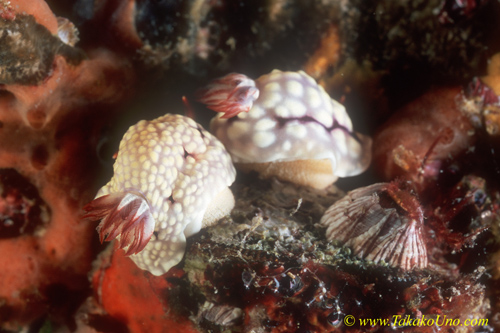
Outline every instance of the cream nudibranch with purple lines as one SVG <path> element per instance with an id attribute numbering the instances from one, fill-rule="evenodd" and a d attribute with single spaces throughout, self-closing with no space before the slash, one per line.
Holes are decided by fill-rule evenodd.
<path id="1" fill-rule="evenodd" d="M 162 275 L 182 260 L 185 250 L 186 238 L 198 232 L 201 228 L 212 224 L 231 211 L 234 206 L 234 198 L 229 187 L 234 181 L 236 173 L 230 157 L 221 142 L 193 120 L 180 115 L 168 114 L 151 121 L 143 120 L 129 128 L 120 143 L 119 150 L 114 166 L 114 174 L 111 180 L 99 190 L 95 200 L 84 207 L 86 214 L 84 218 L 92 220 L 101 220 L 98 229 L 101 241 L 118 239 L 119 244 L 139 267 L 148 271 L 155 275 Z"/>
<path id="2" fill-rule="evenodd" d="M 211 122 L 211 131 L 222 141 L 238 168 L 244 171 L 256 170 L 264 178 L 272 177 L 318 188 L 324 188 L 336 181 L 338 177 L 354 176 L 366 170 L 371 160 L 371 139 L 353 131 L 353 126 L 344 106 L 332 99 L 316 81 L 304 72 L 284 72 L 275 70 L 270 73 L 262 76 L 255 81 L 243 75 L 233 73 L 216 80 L 199 92 L 198 100 L 214 111 L 220 112 Z"/>

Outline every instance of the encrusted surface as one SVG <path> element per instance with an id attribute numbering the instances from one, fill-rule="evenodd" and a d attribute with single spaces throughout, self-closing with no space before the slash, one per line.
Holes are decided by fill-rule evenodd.
<path id="1" fill-rule="evenodd" d="M 0 65 L 0 84 L 14 84 L 33 85 L 38 84 L 49 75 L 53 65 L 53 61 L 56 54 L 63 54 L 71 64 L 78 64 L 84 57 L 83 52 L 73 48 L 54 36 L 43 26 L 37 23 L 33 17 L 29 15 L 18 15 L 12 19 L 8 19 L 0 17 L 0 42 L 2 46 L 0 53 L 1 62 Z"/>
<path id="2" fill-rule="evenodd" d="M 183 267 L 190 285 L 171 291 L 177 293 L 189 292 L 198 305 L 198 310 L 193 310 L 192 302 L 189 308 L 201 331 L 217 331 L 241 329 L 246 332 L 303 332 L 340 332 L 346 329 L 342 321 L 347 314 L 360 318 L 390 318 L 394 315 L 435 318 L 437 313 L 464 320 L 469 316 L 483 318 L 489 309 L 489 303 L 485 298 L 485 287 L 480 281 L 485 269 L 479 266 L 472 274 L 450 275 L 428 270 L 399 271 L 386 265 L 378 264 L 358 258 L 346 247 L 338 247 L 324 239 L 323 230 L 316 228 L 315 224 L 328 205 L 337 199 L 342 194 L 332 188 L 325 192 L 308 190 L 274 180 L 270 183 L 258 182 L 249 187 L 242 186 L 234 192 L 238 200 L 231 219 L 224 224 L 206 230 L 191 240 Z M 420 327 L 406 332 L 434 332 L 431 327 Z M 355 325 L 351 332 L 366 332 L 366 328 Z M 471 328 L 461 328 L 460 332 L 473 332 Z M 370 329 L 383 329 L 379 326 Z"/>
<path id="3" fill-rule="evenodd" d="M 494 34 L 496 30 L 495 23 L 499 8 L 495 1 L 470 1 L 466 2 L 433 0 L 429 1 L 369 1 L 357 0 L 353 1 L 342 1 L 341 28 L 344 44 L 344 52 L 361 61 L 368 60 L 378 69 L 414 72 L 419 77 L 418 71 L 428 71 L 425 76 L 442 79 L 470 77 L 470 73 L 484 68 L 486 57 L 486 43 Z M 440 14 L 449 10 L 448 6 L 458 8 L 465 7 L 468 12 L 459 14 L 453 22 L 443 22 Z"/>
<path id="4" fill-rule="evenodd" d="M 43 234 L 46 225 L 50 220 L 50 210 L 47 205 L 40 196 L 36 187 L 18 173 L 12 169 L 0 169 L 0 239 L 5 238 L 14 238 L 22 235 Z"/>

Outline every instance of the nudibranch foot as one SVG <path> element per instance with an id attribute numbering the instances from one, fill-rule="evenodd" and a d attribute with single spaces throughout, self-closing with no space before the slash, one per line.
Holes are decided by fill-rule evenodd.
<path id="1" fill-rule="evenodd" d="M 229 215 L 235 204 L 235 200 L 232 192 L 229 188 L 225 188 L 214 197 L 209 206 L 205 212 L 203 216 L 202 227 L 207 227 L 215 224 L 219 220 L 225 216 Z M 186 235 L 188 233 L 185 231 Z"/>
<path id="2" fill-rule="evenodd" d="M 215 111 L 226 112 L 213 118 L 210 125 L 212 133 L 223 143 L 240 170 L 245 171 L 257 171 L 263 179 L 273 177 L 301 185 L 322 189 L 328 187 L 340 177 L 348 177 L 358 175 L 367 169 L 371 160 L 371 138 L 354 131 L 352 123 L 344 106 L 330 97 L 323 87 L 303 71 L 293 72 L 284 72 L 275 70 L 253 81 L 242 75 L 232 74 L 215 81 L 204 90 L 199 100 Z M 241 109 L 249 112 L 241 113 Z"/>
<path id="3" fill-rule="evenodd" d="M 235 73 L 231 73 L 210 83 L 207 87 L 198 91 L 197 95 L 197 99 L 211 110 L 224 113 L 225 114 L 220 117 L 224 119 L 232 118 L 242 112 L 248 112 L 252 107 L 254 102 L 259 96 L 259 90 L 256 88 L 255 81 L 244 75 Z"/>
<path id="4" fill-rule="evenodd" d="M 242 171 L 246 173 L 253 171 L 258 172 L 262 178 L 270 178 L 274 176 L 281 180 L 291 182 L 303 186 L 309 186 L 316 189 L 324 189 L 334 183 L 339 178 L 332 173 L 332 164 L 330 159 L 323 159 L 321 160 L 303 160 L 287 161 L 263 163 L 236 163 L 237 167 Z"/>
<path id="5" fill-rule="evenodd" d="M 126 250 L 126 256 L 136 254 L 144 249 L 153 235 L 155 225 L 155 221 L 151 213 L 149 204 L 146 200 L 140 193 L 132 192 L 120 192 L 98 197 L 83 208 L 88 213 L 83 217 L 93 220 L 102 220 L 97 228 L 100 238 L 101 243 L 104 241 L 111 241 L 119 237 L 119 247 Z"/>
<path id="6" fill-rule="evenodd" d="M 165 274 L 182 260 L 186 247 L 186 238 L 197 233 L 203 228 L 229 214 L 234 205 L 234 198 L 229 187 L 235 180 L 236 173 L 230 156 L 220 141 L 193 120 L 179 114 L 168 114 L 152 120 L 143 120 L 130 127 L 122 138 L 114 167 L 114 174 L 110 181 L 100 189 L 95 200 L 84 208 L 89 212 L 86 217 L 93 220 L 102 219 L 98 230 L 102 240 L 118 239 L 120 247 L 124 249 L 137 266 L 155 275 Z"/>

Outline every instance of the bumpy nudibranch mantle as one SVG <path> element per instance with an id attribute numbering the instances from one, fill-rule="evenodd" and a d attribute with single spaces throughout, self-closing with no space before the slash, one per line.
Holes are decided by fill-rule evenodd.
<path id="1" fill-rule="evenodd" d="M 211 110 L 222 112 L 211 121 L 211 130 L 224 144 L 239 168 L 259 171 L 265 177 L 272 176 L 319 188 L 323 188 L 334 182 L 337 178 L 357 175 L 368 168 L 371 158 L 371 139 L 354 132 L 352 123 L 343 105 L 332 99 L 315 80 L 303 72 L 283 72 L 276 70 L 254 81 L 243 75 L 233 73 L 215 81 L 206 88 L 200 91 L 199 100 L 207 105 Z M 326 163 L 326 167 L 312 166 L 311 171 L 303 171 L 311 166 L 304 161 L 314 161 Z M 289 175 L 271 174 L 270 169 L 277 169 L 281 172 L 289 167 L 293 168 Z M 315 177 L 313 169 L 326 176 L 310 183 L 308 182 Z M 291 163 L 299 160 L 300 165 Z M 272 164 L 277 162 L 282 163 L 278 166 Z"/>
<path id="2" fill-rule="evenodd" d="M 423 211 L 417 199 L 409 190 L 404 188 L 398 181 L 389 183 L 379 183 L 357 189 L 350 192 L 343 198 L 328 208 L 320 222 L 320 226 L 327 228 L 325 237 L 332 241 L 336 240 L 352 248 L 354 253 L 360 257 L 370 260 L 376 263 L 383 261 L 391 266 L 407 270 L 415 268 L 425 268 L 428 264 L 427 250 L 423 235 Z"/>
<path id="3" fill-rule="evenodd" d="M 151 121 L 142 121 L 129 128 L 122 139 L 114 166 L 114 176 L 105 186 L 100 189 L 95 199 L 84 208 L 87 212 L 86 218 L 95 220 L 102 219 L 98 229 L 101 240 L 119 239 L 119 244 L 139 267 L 157 275 L 164 274 L 181 260 L 185 251 L 186 237 L 195 234 L 203 227 L 211 224 L 230 212 L 234 204 L 234 198 L 228 187 L 235 181 L 235 171 L 231 159 L 221 142 L 191 119 L 180 115 L 168 114 Z"/>

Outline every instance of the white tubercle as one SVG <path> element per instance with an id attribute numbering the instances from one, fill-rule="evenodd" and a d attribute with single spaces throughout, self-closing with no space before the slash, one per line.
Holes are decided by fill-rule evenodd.
<path id="1" fill-rule="evenodd" d="M 331 99 L 324 89 L 303 71 L 295 72 L 283 72 L 276 70 L 255 80 L 255 86 L 259 93 L 247 113 L 239 113 L 228 119 L 222 114 L 217 115 L 211 122 L 211 130 L 223 143 L 236 163 L 260 163 L 281 161 L 329 159 L 334 169 L 332 174 L 342 177 L 357 175 L 367 168 L 371 159 L 371 139 L 353 131 L 352 123 L 343 105 Z"/>
<path id="2" fill-rule="evenodd" d="M 103 240 L 119 239 L 121 248 L 125 248 L 133 261 L 141 268 L 149 271 L 155 275 L 164 274 L 181 260 L 184 254 L 187 237 L 198 232 L 201 228 L 228 213 L 234 204 L 231 192 L 228 188 L 233 182 L 236 174 L 229 155 L 220 141 L 191 119 L 180 115 L 169 114 L 150 121 L 141 121 L 128 129 L 121 141 L 117 158 L 114 165 L 114 176 L 99 192 L 97 198 L 84 208 L 87 212 L 86 218 L 102 220 L 98 229 Z"/>

